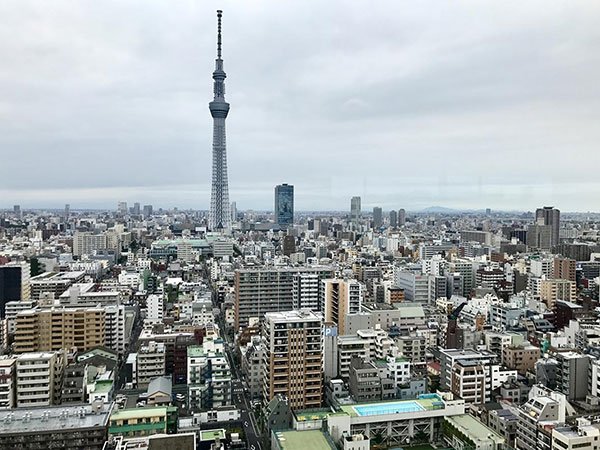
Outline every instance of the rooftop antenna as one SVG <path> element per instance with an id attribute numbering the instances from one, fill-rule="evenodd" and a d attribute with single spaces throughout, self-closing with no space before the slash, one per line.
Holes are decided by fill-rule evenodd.
<path id="1" fill-rule="evenodd" d="M 221 60 L 221 26 L 222 10 L 217 10 L 218 25 L 218 29 L 217 50 L 217 58 Z"/>

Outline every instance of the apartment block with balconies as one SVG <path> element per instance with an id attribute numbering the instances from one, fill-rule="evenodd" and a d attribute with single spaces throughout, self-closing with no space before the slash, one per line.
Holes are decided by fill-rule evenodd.
<path id="1" fill-rule="evenodd" d="M 322 390 L 322 316 L 309 310 L 296 310 L 274 313 L 266 313 L 262 331 L 264 341 L 263 366 L 263 400 L 267 403 L 274 397 L 279 394 L 286 396 L 292 409 L 309 409 L 321 406 Z"/>

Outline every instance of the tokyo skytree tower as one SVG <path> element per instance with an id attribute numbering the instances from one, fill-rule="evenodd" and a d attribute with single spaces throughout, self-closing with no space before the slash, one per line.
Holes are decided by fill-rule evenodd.
<path id="1" fill-rule="evenodd" d="M 223 61 L 221 57 L 221 25 L 222 11 L 218 9 L 217 14 L 218 22 L 216 67 L 213 73 L 214 87 L 214 100 L 208 104 L 213 120 L 213 144 L 211 202 L 209 216 L 209 230 L 227 233 L 231 231 L 231 218 L 228 187 L 226 141 L 225 121 L 229 111 L 230 105 L 225 100 L 225 82 L 226 74 L 223 69 Z"/>

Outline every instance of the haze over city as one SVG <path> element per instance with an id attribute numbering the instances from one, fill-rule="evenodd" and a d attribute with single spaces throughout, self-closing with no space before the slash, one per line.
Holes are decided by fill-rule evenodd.
<path id="1" fill-rule="evenodd" d="M 210 199 L 212 125 L 206 104 L 213 98 L 210 74 L 214 67 L 214 9 L 228 7 L 223 52 L 227 77 L 229 196 L 242 209 L 272 210 L 273 185 L 285 182 L 295 185 L 296 210 L 346 210 L 349 196 L 361 195 L 364 207 L 420 209 L 435 205 L 460 209 L 533 210 L 541 204 L 554 204 L 566 211 L 596 210 L 600 187 L 597 175 L 600 103 L 598 54 L 600 5 L 590 1 L 548 2 L 398 2 L 394 1 L 302 2 L 44 2 L 22 1 L 0 3 L 0 60 L 4 61 L 0 79 L 0 208 L 33 207 L 114 208 L 119 199 L 171 207 L 209 209 Z"/>
<path id="2" fill-rule="evenodd" d="M 153 1 L 9 1 L 0 3 L 0 450 L 600 450 L 600 267 L 599 154 L 600 4 L 591 1 L 519 2 L 401 0 L 303 2 L 222 0 Z"/>

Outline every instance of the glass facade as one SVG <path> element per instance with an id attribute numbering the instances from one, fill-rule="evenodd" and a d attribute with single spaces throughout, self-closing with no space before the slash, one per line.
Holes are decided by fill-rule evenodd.
<path id="1" fill-rule="evenodd" d="M 274 219 L 277 224 L 284 225 L 292 225 L 294 220 L 294 189 L 293 185 L 283 184 L 275 187 Z"/>

